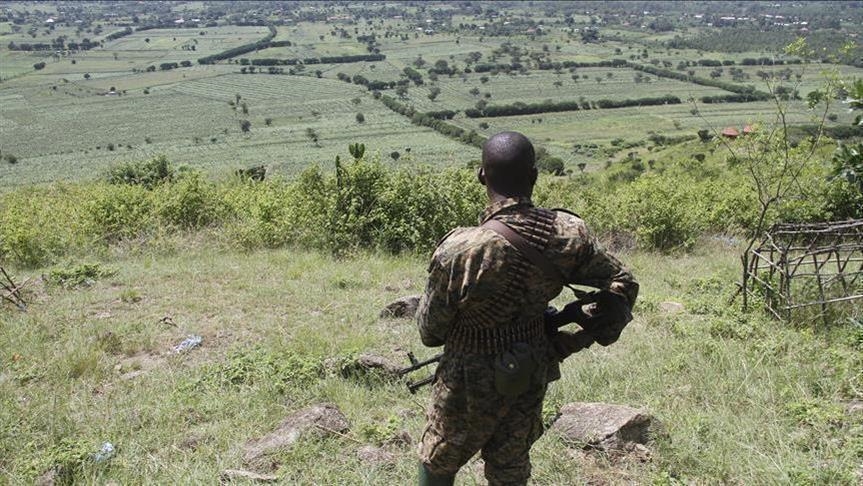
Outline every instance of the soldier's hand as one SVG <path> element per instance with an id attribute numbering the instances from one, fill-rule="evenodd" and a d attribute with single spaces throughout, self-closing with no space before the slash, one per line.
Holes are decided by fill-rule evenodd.
<path id="1" fill-rule="evenodd" d="M 625 326 L 633 319 L 629 304 L 624 297 L 609 291 L 604 291 L 597 294 L 597 301 L 589 306 L 586 313 L 588 316 L 581 325 L 592 333 L 596 342 L 603 346 L 607 346 L 616 342 Z"/>
<path id="2" fill-rule="evenodd" d="M 550 338 L 550 344 L 554 353 L 559 361 L 562 361 L 570 355 L 583 349 L 587 348 L 595 342 L 594 337 L 589 333 L 585 331 L 579 331 L 574 333 L 565 331 L 560 331 Z"/>

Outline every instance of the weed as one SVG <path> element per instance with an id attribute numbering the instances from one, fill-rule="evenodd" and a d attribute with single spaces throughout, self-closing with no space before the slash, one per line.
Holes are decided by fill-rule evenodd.
<path id="1" fill-rule="evenodd" d="M 102 278 L 113 276 L 116 272 L 113 270 L 103 268 L 99 263 L 84 263 L 83 264 L 71 265 L 62 268 L 52 269 L 48 277 L 48 281 L 54 284 L 69 289 L 92 286 L 97 281 Z"/>

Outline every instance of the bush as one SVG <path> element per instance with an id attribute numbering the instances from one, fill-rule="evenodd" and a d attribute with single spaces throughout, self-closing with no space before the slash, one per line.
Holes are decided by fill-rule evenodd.
<path id="1" fill-rule="evenodd" d="M 86 206 L 93 233 L 104 240 L 109 242 L 127 238 L 137 237 L 151 225 L 150 217 L 153 209 L 151 194 L 141 185 L 98 185 L 91 188 L 91 199 Z"/>
<path id="2" fill-rule="evenodd" d="M 0 196 L 0 260 L 14 264 L 25 266 L 36 266 L 50 263 L 71 250 L 84 246 L 86 238 L 79 237 L 81 224 L 80 209 L 88 195 L 79 191 L 74 186 L 54 185 L 56 186 L 23 188 Z"/>
<path id="3" fill-rule="evenodd" d="M 195 229 L 204 227 L 218 220 L 223 208 L 223 204 L 220 200 L 214 186 L 210 183 L 204 181 L 199 173 L 192 172 L 185 175 L 173 184 L 161 186 L 155 194 L 155 210 L 162 223 L 166 226 L 172 226 L 184 229 Z"/>
<path id="4" fill-rule="evenodd" d="M 113 184 L 141 185 L 148 189 L 152 189 L 158 185 L 172 180 L 174 176 L 174 170 L 168 160 L 163 154 L 148 161 L 130 163 L 119 166 L 109 171 L 106 178 L 108 183 Z"/>
<path id="5" fill-rule="evenodd" d="M 537 169 L 543 172 L 558 176 L 564 175 L 564 164 L 563 160 L 557 157 L 552 157 L 548 156 L 541 159 L 536 162 Z"/>

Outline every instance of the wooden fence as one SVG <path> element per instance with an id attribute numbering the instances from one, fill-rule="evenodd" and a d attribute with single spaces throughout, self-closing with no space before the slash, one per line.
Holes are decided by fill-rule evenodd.
<path id="1" fill-rule="evenodd" d="M 743 258 L 743 281 L 742 286 L 744 307 L 748 305 L 749 298 L 762 298 L 768 311 L 779 319 L 790 321 L 796 312 L 806 310 L 809 318 L 820 318 L 826 325 L 838 314 L 830 311 L 840 306 L 852 306 L 863 297 L 863 220 L 846 220 L 848 221 L 803 224 L 780 224 L 771 228 L 760 243 Z"/>

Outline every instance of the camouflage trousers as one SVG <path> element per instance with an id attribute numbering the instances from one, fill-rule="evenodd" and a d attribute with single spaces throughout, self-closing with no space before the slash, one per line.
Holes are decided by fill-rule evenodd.
<path id="1" fill-rule="evenodd" d="M 543 433 L 541 413 L 546 389 L 544 364 L 539 367 L 528 391 L 516 397 L 508 398 L 497 393 L 494 383 L 494 356 L 470 355 L 451 356 L 446 353 L 438 368 L 432 390 L 432 402 L 427 413 L 428 420 L 419 445 L 420 461 L 435 475 L 453 475 L 479 451 L 485 463 L 485 475 L 490 485 L 511 485 L 526 484 L 531 472 L 529 453 L 531 446 Z"/>

